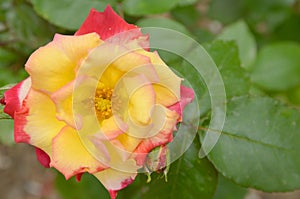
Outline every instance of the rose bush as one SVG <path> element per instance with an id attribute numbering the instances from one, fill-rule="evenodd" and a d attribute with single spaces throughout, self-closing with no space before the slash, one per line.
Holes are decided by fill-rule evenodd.
<path id="1" fill-rule="evenodd" d="M 144 167 L 148 154 L 156 147 L 165 147 L 173 138 L 173 132 L 176 128 L 176 124 L 182 120 L 182 113 L 185 106 L 193 100 L 194 94 L 192 90 L 181 85 L 182 79 L 175 75 L 160 58 L 157 52 L 149 52 L 148 36 L 142 34 L 139 28 L 126 22 L 121 18 L 108 6 L 103 13 L 92 9 L 86 20 L 74 36 L 56 34 L 53 41 L 35 51 L 30 57 L 25 65 L 25 69 L 29 73 L 29 77 L 6 92 L 1 102 L 5 105 L 4 111 L 15 120 L 14 136 L 16 143 L 23 142 L 35 146 L 38 160 L 46 167 L 53 167 L 62 173 L 67 179 L 75 175 L 79 181 L 81 176 L 85 172 L 93 174 L 106 187 L 112 198 L 116 197 L 117 191 L 125 187 L 133 181 L 139 170 Z M 166 166 L 166 153 L 162 153 L 158 165 L 155 169 L 161 169 Z"/>

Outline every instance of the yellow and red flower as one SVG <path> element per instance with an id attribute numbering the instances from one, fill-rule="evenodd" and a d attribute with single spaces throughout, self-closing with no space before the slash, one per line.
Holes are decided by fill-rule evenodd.
<path id="1" fill-rule="evenodd" d="M 143 35 L 138 27 L 127 23 L 121 18 L 108 6 L 103 13 L 92 9 L 88 17 L 74 36 L 68 36 L 56 34 L 53 41 L 35 51 L 28 60 L 25 67 L 30 76 L 6 92 L 2 101 L 5 105 L 4 111 L 15 120 L 14 138 L 17 143 L 22 142 L 35 146 L 38 160 L 46 167 L 53 167 L 65 175 L 67 179 L 75 175 L 79 181 L 82 173 L 87 172 L 97 177 L 110 193 L 112 198 L 116 197 L 117 191 L 125 187 L 132 182 L 137 174 L 137 170 L 144 166 L 147 154 L 157 147 L 163 146 L 172 141 L 176 124 L 182 120 L 182 112 L 185 106 L 193 100 L 194 94 L 192 90 L 181 85 L 182 79 L 175 75 L 160 58 L 157 52 L 149 52 L 148 35 Z M 160 158 L 163 162 L 166 158 Z"/>

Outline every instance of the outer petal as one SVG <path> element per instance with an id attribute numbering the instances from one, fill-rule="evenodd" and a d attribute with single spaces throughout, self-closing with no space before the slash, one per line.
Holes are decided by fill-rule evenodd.
<path id="1" fill-rule="evenodd" d="M 33 145 L 43 150 L 49 155 L 51 154 L 51 143 L 53 138 L 58 134 L 61 129 L 65 124 L 57 120 L 55 116 L 56 115 L 54 103 L 51 100 L 47 95 L 38 91 L 31 89 L 25 101 L 24 101 L 22 109 L 19 111 L 15 112 L 15 142 L 28 142 Z"/>
<path id="2" fill-rule="evenodd" d="M 31 85 L 31 79 L 29 78 L 27 78 L 10 89 L 4 93 L 4 103 L 5 105 L 4 112 L 8 114 L 13 118 L 14 118 L 14 114 L 15 112 L 20 110 L 22 106 L 23 102 L 27 95 L 30 89 Z"/>
<path id="3" fill-rule="evenodd" d="M 133 29 L 137 29 L 137 26 L 128 23 L 114 12 L 114 10 L 108 5 L 104 11 L 105 12 L 98 12 L 94 9 L 91 9 L 91 10 L 88 16 L 82 25 L 79 29 L 75 34 L 76 35 L 81 35 L 93 32 L 95 32 L 100 35 L 101 39 L 105 40 L 110 37 L 121 32 Z"/>
<path id="4" fill-rule="evenodd" d="M 135 173 L 128 173 L 120 171 L 113 169 L 107 169 L 105 170 L 94 174 L 109 192 L 111 197 L 111 199 L 115 199 L 117 195 L 117 191 L 118 191 L 124 188 L 133 182 L 137 174 Z"/>
<path id="5" fill-rule="evenodd" d="M 173 105 L 168 107 L 171 110 L 173 110 L 177 112 L 180 116 L 180 120 L 181 120 L 182 114 L 184 110 L 184 109 L 187 104 L 192 102 L 194 98 L 194 91 L 190 88 L 183 86 L 181 86 L 180 89 L 181 97 L 180 102 L 177 103 Z"/>
<path id="6" fill-rule="evenodd" d="M 74 175 L 79 174 L 83 172 L 87 172 L 92 173 L 105 169 L 105 167 L 90 154 L 82 143 L 77 133 L 73 128 L 66 126 L 61 131 L 53 140 L 53 153 L 52 160 L 50 166 L 54 167 L 58 170 L 65 175 L 66 179 L 68 179 Z"/>
<path id="7" fill-rule="evenodd" d="M 54 40 L 45 46 L 40 48 L 33 53 L 30 57 L 25 65 L 27 70 L 31 77 L 32 81 L 32 88 L 39 89 L 51 93 L 59 89 L 71 81 L 75 78 L 75 71 L 82 59 L 86 56 L 90 49 L 95 47 L 100 44 L 101 40 L 97 34 L 90 34 L 82 36 L 69 36 L 55 35 Z"/>
<path id="8" fill-rule="evenodd" d="M 48 153 L 46 153 L 42 150 L 38 148 L 36 148 L 36 155 L 38 160 L 41 164 L 42 165 L 47 168 L 48 168 L 51 166 L 49 165 L 51 160 L 50 161 L 50 157 L 46 154 Z"/>

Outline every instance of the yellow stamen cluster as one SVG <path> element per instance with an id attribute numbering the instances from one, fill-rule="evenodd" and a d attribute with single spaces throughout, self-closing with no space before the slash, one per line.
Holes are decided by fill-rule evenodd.
<path id="1" fill-rule="evenodd" d="M 108 119 L 112 114 L 112 105 L 111 101 L 113 90 L 113 89 L 106 87 L 105 86 L 103 83 L 99 83 L 99 84 L 96 90 L 95 97 L 95 107 L 97 116 L 99 121 L 101 121 L 105 119 Z"/>

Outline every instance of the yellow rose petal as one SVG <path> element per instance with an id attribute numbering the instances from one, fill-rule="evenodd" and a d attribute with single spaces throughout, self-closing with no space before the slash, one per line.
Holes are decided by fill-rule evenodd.
<path id="1" fill-rule="evenodd" d="M 62 130 L 53 140 L 53 151 L 52 160 L 50 166 L 54 167 L 62 173 L 64 174 L 67 179 L 77 174 L 84 172 L 88 172 L 93 173 L 102 170 L 106 167 L 93 157 L 85 147 L 81 141 L 77 133 L 73 128 L 66 126 Z"/>

